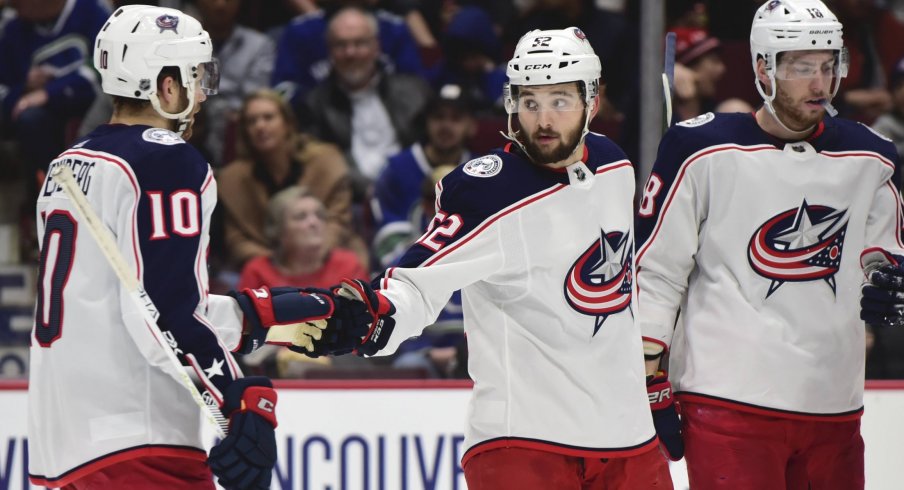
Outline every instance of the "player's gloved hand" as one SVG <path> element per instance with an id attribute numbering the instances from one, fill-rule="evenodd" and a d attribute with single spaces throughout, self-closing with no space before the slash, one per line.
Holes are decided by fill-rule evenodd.
<path id="1" fill-rule="evenodd" d="M 342 355 L 354 352 L 361 343 L 363 338 L 368 334 L 373 318 L 365 303 L 338 293 L 340 287 L 335 285 L 329 293 L 335 306 L 333 313 L 327 321 L 327 328 L 323 330 L 321 338 L 313 342 L 313 350 L 308 350 L 290 346 L 291 350 L 313 357 L 325 355 Z"/>
<path id="2" fill-rule="evenodd" d="M 385 347 L 394 329 L 395 321 L 392 317 L 396 310 L 394 305 L 378 291 L 374 290 L 370 285 L 361 280 L 344 279 L 341 284 L 334 289 L 338 296 L 362 303 L 365 307 L 370 319 L 367 324 L 369 328 L 362 336 L 359 343 L 355 348 L 354 353 L 358 355 L 373 355 Z"/>
<path id="3" fill-rule="evenodd" d="M 860 318 L 870 325 L 878 327 L 897 327 L 904 326 L 904 257 L 876 249 L 862 255 L 861 260 L 866 280 L 861 288 L 861 305 Z"/>
<path id="4" fill-rule="evenodd" d="M 249 377 L 235 380 L 226 388 L 221 412 L 229 419 L 229 433 L 221 442 L 211 449 L 208 459 L 208 464 L 221 486 L 228 490 L 241 489 L 268 490 L 271 486 L 272 470 L 276 462 L 277 454 L 274 430 L 277 424 L 275 413 L 277 395 L 269 379 L 262 377 Z"/>
<path id="5" fill-rule="evenodd" d="M 236 299 L 243 313 L 246 326 L 239 352 L 243 354 L 249 353 L 266 343 L 296 347 L 302 352 L 315 352 L 314 343 L 322 337 L 322 331 L 328 327 L 327 319 L 333 314 L 335 308 L 333 296 L 329 291 L 313 288 L 304 288 L 282 287 L 270 288 L 264 286 L 254 289 L 246 288 L 240 292 L 230 291 L 229 295 Z"/>
<path id="6" fill-rule="evenodd" d="M 662 447 L 670 460 L 677 461 L 684 456 L 684 445 L 681 433 L 681 425 L 677 409 L 675 404 L 671 385 L 665 372 L 659 371 L 654 375 L 647 376 L 647 391 L 654 422 L 654 426 Z"/>

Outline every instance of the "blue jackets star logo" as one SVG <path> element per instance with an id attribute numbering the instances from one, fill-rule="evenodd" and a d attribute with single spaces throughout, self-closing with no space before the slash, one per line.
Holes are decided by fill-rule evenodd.
<path id="1" fill-rule="evenodd" d="M 595 317 L 594 336 L 608 316 L 622 311 L 630 306 L 633 280 L 633 244 L 629 233 L 615 232 L 607 233 L 601 229 L 600 239 L 593 242 L 581 255 L 569 270 L 565 283 L 565 296 L 569 305 L 581 314 Z"/>
<path id="2" fill-rule="evenodd" d="M 759 275 L 771 280 L 767 298 L 786 282 L 800 282 L 822 280 L 828 284 L 834 295 L 836 287 L 834 277 L 840 266 L 848 219 L 847 210 L 837 210 L 827 206 L 811 205 L 805 199 L 798 208 L 785 211 L 769 219 L 754 232 L 748 245 L 748 259 L 754 271 Z"/>

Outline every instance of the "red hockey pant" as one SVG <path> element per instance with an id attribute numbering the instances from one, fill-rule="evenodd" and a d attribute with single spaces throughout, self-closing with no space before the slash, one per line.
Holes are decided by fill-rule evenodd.
<path id="1" fill-rule="evenodd" d="M 765 416 L 714 405 L 683 402 L 682 407 L 683 430 L 690 487 L 695 490 L 862 490 L 864 486 L 864 444 L 860 434 L 860 421 L 820 421 L 798 420 Z"/>
<path id="2" fill-rule="evenodd" d="M 666 459 L 657 447 L 636 456 L 604 459 L 567 456 L 551 452 L 521 448 L 505 448 L 490 450 L 473 456 L 463 468 L 469 490 L 645 490 L 649 489 L 672 490 L 673 486 Z"/>
<path id="3" fill-rule="evenodd" d="M 214 490 L 213 476 L 205 462 L 186 458 L 155 456 L 148 456 L 131 459 L 105 467 L 62 487 L 62 490 L 155 490 L 161 489 L 174 490 Z"/>

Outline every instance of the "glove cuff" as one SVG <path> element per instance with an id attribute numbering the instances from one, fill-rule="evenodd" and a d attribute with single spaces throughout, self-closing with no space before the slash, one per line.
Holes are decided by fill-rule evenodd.
<path id="1" fill-rule="evenodd" d="M 252 412 L 264 418 L 275 428 L 277 424 L 275 410 L 277 399 L 277 393 L 272 387 L 272 383 L 267 377 L 248 377 L 236 379 L 226 389 L 224 395 L 224 402 L 220 410 L 227 419 L 240 412 Z"/>
<path id="2" fill-rule="evenodd" d="M 248 295 L 250 290 L 246 289 L 241 292 L 229 291 L 228 295 L 235 299 L 242 312 L 243 317 L 241 342 L 237 352 L 247 354 L 255 350 L 262 345 L 266 336 L 266 331 L 261 322 L 254 302 Z"/>
<path id="3" fill-rule="evenodd" d="M 272 388 L 260 387 L 249 387 L 243 394 L 241 402 L 242 410 L 254 413 L 267 420 L 275 429 L 278 424 L 276 418 L 275 409 L 278 396 L 276 391 Z"/>
<path id="4" fill-rule="evenodd" d="M 654 412 L 665 409 L 674 404 L 672 387 L 665 373 L 661 371 L 647 381 L 647 385 L 648 397 L 651 409 Z"/>

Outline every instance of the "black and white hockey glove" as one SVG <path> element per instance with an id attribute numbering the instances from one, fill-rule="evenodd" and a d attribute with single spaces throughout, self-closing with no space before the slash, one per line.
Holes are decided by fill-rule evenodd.
<path id="1" fill-rule="evenodd" d="M 363 323 L 359 321 L 356 325 L 356 329 L 366 326 L 366 330 L 359 339 L 358 345 L 354 346 L 354 353 L 359 356 L 375 354 L 386 346 L 395 326 L 395 321 L 392 316 L 396 311 L 395 306 L 378 291 L 373 289 L 370 285 L 361 280 L 344 279 L 341 284 L 335 287 L 336 295 L 364 305 L 368 316 Z"/>
<path id="2" fill-rule="evenodd" d="M 277 395 L 269 379 L 262 377 L 249 377 L 235 380 L 224 391 L 224 402 L 221 408 L 223 415 L 229 419 L 229 433 L 221 442 L 211 449 L 208 459 L 208 464 L 222 487 L 228 490 L 244 489 L 259 490 L 268 490 L 271 486 L 272 470 L 276 463 L 277 455 L 275 436 L 275 429 L 277 425 L 275 411 Z"/>
<path id="3" fill-rule="evenodd" d="M 861 307 L 860 318 L 870 325 L 876 327 L 899 327 L 904 326 L 904 257 L 878 249 L 863 254 L 861 260 L 866 280 L 861 288 Z"/>

